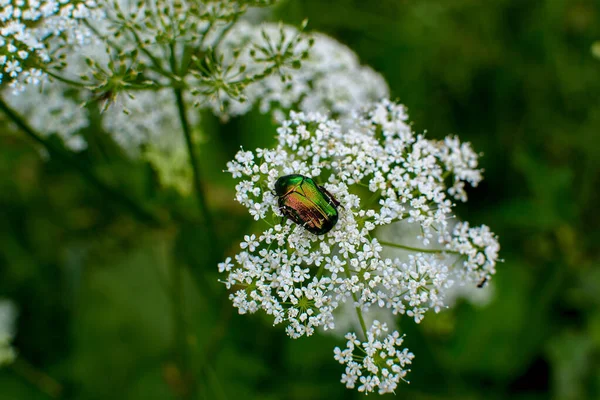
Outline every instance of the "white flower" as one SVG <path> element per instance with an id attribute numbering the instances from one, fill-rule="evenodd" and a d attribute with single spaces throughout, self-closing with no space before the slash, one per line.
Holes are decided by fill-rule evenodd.
<path id="1" fill-rule="evenodd" d="M 465 298 L 475 305 L 483 306 L 490 302 L 494 290 L 484 275 L 479 272 L 469 272 L 469 258 L 456 248 L 461 236 L 442 237 L 434 235 L 434 240 L 426 246 L 421 244 L 420 231 L 419 227 L 406 221 L 397 221 L 380 230 L 378 237 L 384 241 L 396 241 L 410 247 L 419 247 L 426 251 L 435 251 L 446 245 L 447 252 L 435 254 L 422 253 L 416 255 L 418 257 L 429 258 L 433 261 L 432 265 L 436 265 L 444 269 L 451 266 L 444 274 L 438 274 L 437 285 L 427 289 L 436 292 L 437 307 L 433 307 L 436 312 L 448 307 L 453 306 L 458 298 Z M 400 248 L 386 247 L 384 255 L 406 265 L 410 265 L 415 260 L 415 255 Z M 495 251 L 490 262 L 496 262 L 499 245 L 495 236 L 487 245 Z M 453 227 L 449 229 L 452 234 L 460 234 L 465 227 L 464 223 L 457 222 Z M 395 313 L 403 313 L 407 310 L 398 302 L 399 309 L 392 307 Z M 415 309 L 408 315 L 419 315 Z M 463 266 L 457 269 L 456 266 Z"/>
<path id="2" fill-rule="evenodd" d="M 484 284 L 490 280 L 492 275 L 496 272 L 495 267 L 498 260 L 498 253 L 500 248 L 498 240 L 495 234 L 485 225 L 471 228 L 468 222 L 459 222 L 454 228 L 452 235 L 452 240 L 446 247 L 457 252 L 466 257 L 463 262 L 463 279 Z"/>
<path id="3" fill-rule="evenodd" d="M 28 75 L 25 79 L 38 80 L 45 80 L 43 86 L 31 85 L 24 86 L 22 91 L 16 94 L 9 90 L 4 90 L 0 94 L 9 105 L 27 119 L 27 123 L 38 132 L 43 135 L 57 134 L 62 138 L 66 146 L 75 152 L 87 149 L 87 143 L 79 132 L 88 126 L 89 122 L 87 110 L 81 106 L 81 99 L 76 97 L 76 94 L 66 94 L 70 91 L 68 86 L 59 82 L 49 82 L 35 70 L 24 72 Z"/>
<path id="4" fill-rule="evenodd" d="M 351 310 L 360 310 L 359 320 L 384 310 L 383 314 L 405 314 L 420 323 L 429 309 L 438 312 L 447 307 L 444 296 L 456 284 L 478 285 L 482 278 L 490 279 L 493 273 L 499 247 L 496 237 L 485 227 L 473 229 L 464 223 L 456 224 L 452 210 L 451 191 L 445 183 L 460 180 L 475 185 L 479 180 L 475 154 L 452 137 L 444 141 L 429 140 L 412 132 L 404 107 L 385 100 L 337 120 L 318 113 L 293 113 L 277 130 L 278 145 L 272 149 L 258 149 L 254 152 L 240 151 L 228 166 L 228 171 L 238 180 L 236 198 L 258 220 L 263 220 L 267 228 L 260 234 L 246 235 L 232 266 L 228 261 L 219 268 L 228 275 L 224 281 L 234 305 L 240 313 L 253 313 L 261 309 L 273 317 L 274 324 L 287 324 L 286 331 L 292 338 L 312 334 L 316 326 L 328 331 L 348 322 L 343 314 Z M 339 203 L 337 223 L 324 235 L 316 235 L 288 219 L 284 219 L 274 189 L 279 177 L 296 173 L 310 178 Z M 364 391 L 392 391 L 397 381 L 392 370 L 378 368 L 378 342 L 370 338 L 362 347 L 370 355 L 360 365 L 353 361 L 346 362 L 347 370 L 342 380 L 349 387 L 355 386 Z M 415 228 L 407 237 L 386 233 L 385 227 L 401 223 Z M 316 224 L 314 217 L 303 215 L 307 223 Z M 373 322 L 374 333 L 378 334 L 382 325 Z M 311 182 L 303 180 L 299 190 L 306 189 Z M 374 372 L 369 376 L 357 374 L 365 369 Z M 346 359 L 341 351 L 335 357 Z"/>
<path id="5" fill-rule="evenodd" d="M 337 346 L 334 350 L 335 360 L 347 366 L 341 380 L 348 388 L 355 388 L 358 382 L 358 391 L 368 393 L 376 391 L 380 394 L 393 393 L 399 382 L 405 378 L 406 374 L 410 371 L 407 367 L 412 363 L 414 355 L 405 348 L 401 349 L 403 338 L 396 330 L 389 334 L 387 324 L 375 320 L 368 330 L 365 341 L 356 340 L 356 334 L 352 333 L 346 334 L 347 344 L 346 349 L 342 350 Z"/>
<path id="6" fill-rule="evenodd" d="M 302 60 L 300 68 L 287 67 L 284 72 L 289 74 L 288 79 L 283 79 L 277 74 L 248 85 L 244 92 L 247 101 L 242 102 L 230 100 L 227 108 L 222 109 L 220 102 L 213 102 L 212 109 L 224 118 L 245 113 L 257 102 L 262 113 L 274 112 L 275 117 L 281 120 L 287 110 L 294 108 L 307 112 L 317 111 L 322 112 L 331 112 L 342 115 L 349 113 L 358 106 L 387 97 L 389 90 L 383 77 L 368 67 L 361 66 L 355 53 L 347 47 L 324 34 L 312 34 L 313 44 L 311 48 L 305 43 L 301 43 L 292 49 L 297 55 L 308 51 L 308 57 Z M 281 26 L 274 24 L 265 24 L 254 26 L 243 21 L 234 26 L 225 38 L 219 50 L 226 60 L 232 60 L 239 51 L 238 61 L 253 69 L 261 68 L 254 60 L 252 54 L 257 46 L 289 40 L 299 34 L 298 30 L 291 26 Z"/>
<path id="7" fill-rule="evenodd" d="M 0 3 L 0 60 L 1 72 L 8 76 L 15 93 L 23 90 L 26 85 L 40 83 L 36 80 L 26 80 L 27 72 L 39 71 L 39 67 L 52 61 L 58 55 L 59 50 L 67 46 L 84 44 L 91 34 L 90 30 L 81 22 L 85 19 L 96 19 L 101 18 L 103 14 L 94 0 L 30 0 L 26 1 L 5 1 Z"/>
<path id="8" fill-rule="evenodd" d="M 445 165 L 448 171 L 451 171 L 454 175 L 454 185 L 448 191 L 453 197 L 464 202 L 468 200 L 464 189 L 464 183 L 467 182 L 475 188 L 482 179 L 482 171 L 477 169 L 478 163 L 478 155 L 472 149 L 469 143 L 461 143 L 457 137 L 447 137 L 440 149 L 440 158 Z"/>
<path id="9" fill-rule="evenodd" d="M 10 346 L 14 336 L 14 324 L 17 312 L 13 303 L 7 300 L 0 300 L 0 366 L 11 363 L 16 356 L 16 351 Z"/>

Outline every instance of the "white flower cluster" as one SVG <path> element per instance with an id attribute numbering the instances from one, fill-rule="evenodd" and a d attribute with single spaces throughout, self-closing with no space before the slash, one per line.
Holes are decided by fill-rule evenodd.
<path id="1" fill-rule="evenodd" d="M 11 363 L 16 356 L 16 351 L 10 346 L 14 336 L 14 324 L 16 317 L 16 309 L 12 302 L 5 300 L 0 300 L 0 366 Z"/>
<path id="2" fill-rule="evenodd" d="M 71 44 L 83 44 L 90 35 L 89 29 L 80 22 L 84 19 L 95 18 L 101 14 L 95 0 L 0 0 L 0 83 L 3 79 L 9 81 L 11 86 L 17 91 L 22 90 L 25 84 L 38 84 L 44 74 L 40 68 L 53 60 L 56 52 L 62 45 Z M 54 43 L 49 43 L 50 39 L 54 39 Z"/>
<path id="3" fill-rule="evenodd" d="M 356 54 L 346 46 L 323 34 L 312 34 L 312 45 L 305 41 L 290 49 L 297 54 L 308 51 L 308 57 L 302 60 L 301 67 L 296 69 L 292 64 L 284 69 L 285 80 L 279 73 L 250 84 L 244 90 L 245 102 L 225 98 L 229 103 L 228 108 L 222 109 L 221 102 L 212 102 L 212 109 L 224 118 L 245 113 L 257 102 L 262 113 L 275 111 L 275 117 L 280 121 L 288 110 L 294 109 L 306 112 L 330 112 L 341 115 L 349 113 L 360 105 L 386 98 L 390 91 L 382 76 L 367 66 L 361 65 Z M 290 41 L 300 33 L 295 27 L 268 23 L 256 26 L 243 21 L 234 26 L 224 39 L 219 51 L 228 63 L 235 59 L 249 69 L 259 71 L 261 65 L 256 62 L 255 49 L 281 43 L 281 47 L 291 47 Z"/>
<path id="4" fill-rule="evenodd" d="M 462 278 L 471 282 L 478 281 L 482 284 L 490 280 L 495 271 L 496 264 L 500 247 L 495 234 L 485 225 L 471 228 L 468 222 L 460 222 L 455 225 L 452 235 L 452 241 L 446 245 L 448 249 L 452 249 L 464 256 L 463 267 L 460 271 L 463 273 Z"/>
<path id="5" fill-rule="evenodd" d="M 346 349 L 342 350 L 336 346 L 334 350 L 334 359 L 341 364 L 345 364 L 346 368 L 341 380 L 350 389 L 355 388 L 358 382 L 358 391 L 368 393 L 377 390 L 379 394 L 393 393 L 400 381 L 404 379 L 409 371 L 406 367 L 412 363 L 414 355 L 405 348 L 401 350 L 400 347 L 403 343 L 403 337 L 396 330 L 387 335 L 388 329 L 387 324 L 375 320 L 366 333 L 366 341 L 360 341 L 355 333 L 348 333 L 344 336 L 347 340 Z"/>
<path id="6" fill-rule="evenodd" d="M 465 258 L 456 245 L 460 238 L 458 227 L 463 226 L 465 222 L 457 222 L 448 230 L 455 231 L 453 239 L 456 243 L 450 246 L 448 252 L 441 254 L 437 253 L 440 246 L 437 239 L 427 245 L 422 245 L 421 231 L 420 226 L 403 220 L 391 224 L 379 230 L 377 236 L 382 242 L 395 243 L 400 243 L 411 248 L 419 248 L 426 252 L 431 251 L 435 253 L 422 253 L 417 255 L 427 257 L 441 265 L 463 265 Z M 477 306 L 483 306 L 490 302 L 493 292 L 493 287 L 484 282 L 484 268 L 476 269 L 472 262 L 468 262 L 464 268 L 452 268 L 447 272 L 446 281 L 449 284 L 442 286 L 444 307 L 452 307 L 459 298 L 464 299 Z M 386 247 L 383 253 L 385 257 L 394 259 L 409 266 L 415 255 L 403 248 L 391 247 Z M 389 322 L 393 316 L 390 310 L 388 316 L 381 311 L 376 315 L 380 321 L 384 320 Z M 492 237 L 490 241 L 488 251 L 494 248 L 498 249 L 498 241 Z M 490 262 L 495 263 L 498 256 L 490 257 Z M 486 227 L 471 229 L 488 229 Z M 366 313 L 365 320 L 370 316 Z M 336 330 L 338 324 L 336 320 Z M 356 327 L 356 322 L 352 325 Z"/>
<path id="7" fill-rule="evenodd" d="M 489 277 L 493 274 L 499 246 L 496 237 L 485 227 L 470 229 L 463 223 L 452 229 L 452 188 L 445 183 L 460 181 L 475 184 L 481 179 L 475 153 L 452 138 L 442 141 L 429 140 L 412 132 L 403 106 L 384 100 L 339 121 L 318 113 L 292 113 L 277 131 L 278 145 L 275 149 L 258 149 L 254 152 L 240 151 L 228 166 L 228 171 L 238 180 L 236 199 L 247 208 L 254 219 L 264 221 L 268 226 L 262 234 L 246 236 L 239 253 L 218 266 L 226 275 L 225 284 L 232 292 L 229 296 L 240 313 L 253 313 L 261 309 L 274 318 L 274 324 L 284 323 L 289 336 L 293 338 L 312 334 L 319 325 L 326 331 L 335 327 L 337 310 L 344 310 L 343 304 L 349 302 L 361 312 L 376 308 L 388 309 L 395 314 L 406 314 L 419 323 L 428 309 L 439 311 L 446 306 L 443 295 L 461 278 L 461 283 L 476 285 L 482 276 Z M 339 202 L 337 223 L 327 234 L 318 237 L 290 220 L 283 221 L 274 189 L 275 180 L 291 173 L 314 178 Z M 420 233 L 418 240 L 422 250 L 378 239 L 380 229 L 400 221 L 417 226 Z M 384 247 L 412 252 L 408 257 L 385 257 Z"/>
<path id="8" fill-rule="evenodd" d="M 27 123 L 38 132 L 43 135 L 57 134 L 62 138 L 66 146 L 76 152 L 87 149 L 87 141 L 78 133 L 89 125 L 89 117 L 86 109 L 81 106 L 82 100 L 77 98 L 77 93 L 71 90 L 69 86 L 60 82 L 52 82 L 46 81 L 41 86 L 27 85 L 19 94 L 6 90 L 1 95 L 8 104 L 22 115 L 27 116 Z"/>
<path id="9" fill-rule="evenodd" d="M 81 131 L 92 124 L 92 116 L 82 104 L 98 102 L 104 110 L 101 116 L 102 127 L 130 156 L 145 159 L 154 166 L 163 184 L 187 194 L 191 187 L 191 171 L 172 88 L 171 75 L 163 76 L 159 70 L 170 70 L 168 41 L 175 37 L 175 58 L 190 63 L 189 71 L 180 78 L 191 128 L 197 130 L 199 114 L 192 105 L 208 106 L 223 118 L 246 113 L 258 102 L 263 112 L 273 111 L 279 118 L 294 107 L 307 111 L 331 109 L 336 115 L 344 115 L 359 105 L 387 96 L 388 88 L 382 77 L 371 69 L 360 65 L 357 57 L 351 50 L 330 38 L 316 33 L 313 46 L 296 27 L 271 24 L 256 26 L 239 19 L 248 7 L 271 4 L 271 0 L 190 2 L 174 2 L 170 0 L 155 0 L 140 3 L 112 0 L 96 4 L 93 0 L 56 2 L 50 1 L 14 3 L 0 1 L 5 8 L 0 41 L 7 37 L 5 30 L 17 23 L 9 19 L 19 19 L 21 30 L 14 40 L 23 39 L 24 32 L 45 39 L 53 38 L 52 44 L 41 42 L 32 47 L 37 57 L 50 61 L 65 34 L 71 44 L 86 44 L 75 51 L 62 51 L 60 59 L 64 66 L 58 73 L 63 79 L 48 76 L 40 70 L 23 71 L 11 86 L 27 82 L 37 85 L 19 85 L 19 93 L 6 89 L 1 94 L 4 100 L 22 115 L 27 115 L 27 122 L 42 135 L 56 134 L 62 137 L 66 146 L 75 151 L 85 150 L 88 145 Z M 189 52 L 208 52 L 213 47 L 225 58 L 199 67 L 217 70 L 203 70 L 200 79 L 194 70 L 196 64 Z M 208 85 L 224 86 L 225 91 L 203 92 Z M 13 47 L 6 41 L 0 48 L 13 57 Z M 35 30 L 23 21 L 38 21 Z M 239 80 L 248 80 L 247 84 L 229 84 Z M 31 61 L 33 57 L 30 53 L 26 58 Z"/>
<path id="10" fill-rule="evenodd" d="M 440 149 L 439 159 L 445 164 L 446 169 L 454 174 L 454 181 L 453 186 L 448 189 L 448 193 L 456 199 L 466 203 L 467 196 L 464 190 L 466 181 L 475 188 L 482 179 L 481 170 L 477 169 L 478 161 L 478 155 L 472 149 L 469 143 L 461 143 L 457 137 L 447 137 Z"/>
<path id="11" fill-rule="evenodd" d="M 105 6 L 108 17 L 116 26 L 120 25 L 135 29 L 142 43 L 149 40 L 155 44 L 176 41 L 180 43 L 184 42 L 193 47 L 207 47 L 215 44 L 214 40 L 219 37 L 221 31 L 247 11 L 249 7 L 261 7 L 271 5 L 277 0 L 208 0 L 200 1 L 178 0 L 145 0 L 141 2 L 124 0 L 107 0 Z"/>

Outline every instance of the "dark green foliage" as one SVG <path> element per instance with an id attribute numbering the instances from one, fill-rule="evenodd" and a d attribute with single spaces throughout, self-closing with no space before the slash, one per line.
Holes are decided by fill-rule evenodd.
<path id="1" fill-rule="evenodd" d="M 500 237 L 503 262 L 493 280 L 495 300 L 483 309 L 464 302 L 437 315 L 428 314 L 420 326 L 405 318 L 400 324 L 407 337 L 405 344 L 417 355 L 408 378 L 412 383 L 399 387 L 397 398 L 417 400 L 459 399 L 580 400 L 600 398 L 600 201 L 600 60 L 593 58 L 589 47 L 600 38 L 600 4 L 591 0 L 496 0 L 379 0 L 302 0 L 282 4 L 274 18 L 296 23 L 308 17 L 308 28 L 330 34 L 357 51 L 362 61 L 382 73 L 390 84 L 392 96 L 408 106 L 415 130 L 437 139 L 454 132 L 484 154 L 485 182 L 469 192 L 469 205 L 457 211 L 469 221 L 488 224 Z M 220 171 L 241 145 L 247 148 L 270 146 L 270 119 L 255 113 L 222 126 L 203 114 L 206 136 L 198 151 L 208 187 L 208 203 L 214 213 L 222 249 L 216 249 L 196 213 L 194 200 L 160 188 L 150 166 L 126 160 L 100 133 L 90 129 L 85 135 L 97 135 L 96 145 L 77 159 L 139 203 L 161 217 L 167 227 L 158 227 L 137 218 L 127 206 L 103 193 L 58 159 L 43 161 L 23 134 L 4 121 L 0 128 L 0 297 L 12 298 L 20 307 L 16 343 L 22 359 L 60 383 L 62 399 L 265 399 L 354 399 L 363 397 L 338 383 L 343 368 L 334 361 L 332 348 L 342 342 L 328 335 L 292 340 L 260 315 L 237 316 L 215 269 L 220 255 L 232 254 L 243 234 L 253 231 L 251 218 L 234 202 L 232 178 Z M 0 399 L 46 399 L 43 380 L 20 365 L 0 370 Z M 178 285 L 177 296 L 170 296 L 169 285 Z"/>

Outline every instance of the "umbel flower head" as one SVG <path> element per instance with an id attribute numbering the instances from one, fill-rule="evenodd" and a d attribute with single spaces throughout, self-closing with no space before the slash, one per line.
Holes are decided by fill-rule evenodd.
<path id="1" fill-rule="evenodd" d="M 404 376 L 412 355 L 397 348 L 402 342 L 401 335 L 394 331 L 383 342 L 375 338 L 388 328 L 367 328 L 362 313 L 377 308 L 388 309 L 396 315 L 406 314 L 419 323 L 430 308 L 437 312 L 446 307 L 445 293 L 455 285 L 476 285 L 490 280 L 495 271 L 499 246 L 497 239 L 486 226 L 472 227 L 466 222 L 456 222 L 452 209 L 455 201 L 466 201 L 465 184 L 476 186 L 482 178 L 477 162 L 478 156 L 469 145 L 452 136 L 441 141 L 427 139 L 411 130 L 405 108 L 386 99 L 338 121 L 320 113 L 293 113 L 277 130 L 278 144 L 274 149 L 240 150 L 227 169 L 238 180 L 236 199 L 247 208 L 254 219 L 264 221 L 266 228 L 262 233 L 245 235 L 238 254 L 218 266 L 225 275 L 224 284 L 231 291 L 230 298 L 240 313 L 252 313 L 262 310 L 273 317 L 274 324 L 285 324 L 287 334 L 293 338 L 312 335 L 317 327 L 328 330 L 336 326 L 336 313 L 348 309 L 342 306 L 349 302 L 356 311 L 362 327 L 361 340 L 351 337 L 344 356 L 336 350 L 336 358 L 348 367 L 341 381 L 351 388 L 360 382 L 359 390 L 389 393 Z M 290 174 L 300 174 L 316 181 L 339 202 L 337 224 L 325 235 L 317 235 L 284 217 L 273 187 L 278 178 Z M 420 248 L 377 238 L 382 228 L 400 221 L 417 226 L 420 232 L 417 238 Z M 364 362 L 352 361 L 351 353 L 358 348 L 368 351 Z M 407 257 L 389 257 L 385 256 L 387 248 L 406 251 Z M 388 355 L 373 356 L 384 347 Z"/>
<path id="2" fill-rule="evenodd" d="M 260 74 L 264 69 L 264 64 L 278 54 L 292 54 L 291 61 L 279 68 L 283 74 L 273 74 L 267 77 L 245 85 L 242 92 L 244 101 L 226 96 L 211 103 L 213 110 L 223 118 L 246 113 L 257 102 L 262 113 L 273 112 L 276 119 L 283 120 L 288 110 L 331 112 L 338 115 L 346 114 L 360 105 L 387 97 L 389 90 L 383 77 L 369 67 L 361 65 L 356 54 L 346 46 L 325 35 L 317 33 L 312 33 L 309 40 L 294 42 L 301 32 L 293 26 L 269 23 L 254 25 L 241 20 L 225 36 L 219 50 L 226 64 L 236 62 L 247 66 L 247 71 L 254 74 Z M 222 107 L 225 100 L 227 107 Z"/>
<path id="3" fill-rule="evenodd" d="M 90 35 L 89 29 L 82 23 L 84 19 L 94 19 L 101 15 L 95 0 L 0 0 L 0 83 L 4 80 L 9 82 L 17 91 L 23 88 L 25 84 L 38 84 L 41 77 L 45 75 L 43 71 L 44 66 L 51 62 L 56 60 L 60 49 L 66 45 L 75 44 L 83 44 Z"/>
<path id="4" fill-rule="evenodd" d="M 360 65 L 358 58 L 349 48 L 322 34 L 308 35 L 293 26 L 274 24 L 253 25 L 240 18 L 249 6 L 267 5 L 273 1 L 245 1 L 173 2 L 169 0 L 154 0 L 147 2 L 127 2 L 109 0 L 98 4 L 95 10 L 106 18 L 86 18 L 80 35 L 86 44 L 62 53 L 63 68 L 51 76 L 40 75 L 38 85 L 23 85 L 18 93 L 7 87 L 0 95 L 12 107 L 28 117 L 28 121 L 42 136 L 59 135 L 70 150 L 79 151 L 87 150 L 85 129 L 96 124 L 98 117 L 81 104 L 100 107 L 101 128 L 132 158 L 140 158 L 150 163 L 157 172 L 161 184 L 187 194 L 191 190 L 192 174 L 173 88 L 174 84 L 183 88 L 183 102 L 194 140 L 198 141 L 200 113 L 192 106 L 209 107 L 223 119 L 247 113 L 255 106 L 281 120 L 294 106 L 303 111 L 331 110 L 337 115 L 345 115 L 358 106 L 387 96 L 388 89 L 383 77 L 368 67 Z M 174 54 L 183 63 L 187 60 L 189 68 L 171 70 L 166 61 L 173 36 Z M 176 11 L 181 19 L 166 18 Z M 194 54 L 205 54 L 199 60 Z M 53 49 L 59 38 L 53 36 L 54 42 Z"/>

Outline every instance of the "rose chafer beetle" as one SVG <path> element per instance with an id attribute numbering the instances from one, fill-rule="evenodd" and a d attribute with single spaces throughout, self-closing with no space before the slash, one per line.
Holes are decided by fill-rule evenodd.
<path id="1" fill-rule="evenodd" d="M 338 220 L 338 208 L 340 204 L 324 187 L 317 185 L 313 179 L 299 174 L 281 176 L 275 183 L 275 193 L 278 197 L 278 202 L 279 208 L 283 215 L 312 233 L 318 235 L 322 235 L 330 231 L 336 224 Z"/>

